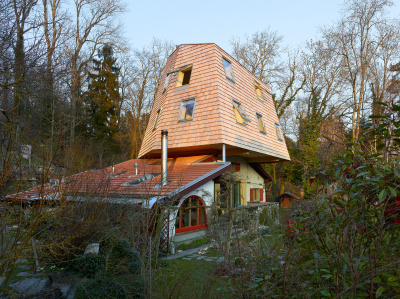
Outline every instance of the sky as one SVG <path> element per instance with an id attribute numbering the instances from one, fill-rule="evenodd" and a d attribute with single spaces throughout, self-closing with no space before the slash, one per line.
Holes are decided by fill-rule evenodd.
<path id="1" fill-rule="evenodd" d="M 124 23 L 125 35 L 133 48 L 141 48 L 149 44 L 153 38 L 170 41 L 176 44 L 191 43 L 215 43 L 228 52 L 231 52 L 230 41 L 233 36 L 243 37 L 246 33 L 250 35 L 257 31 L 262 31 L 268 27 L 284 37 L 283 44 L 295 48 L 304 44 L 307 40 L 314 39 L 318 36 L 318 27 L 328 25 L 339 19 L 343 0 L 247 0 L 237 1 L 213 0 L 193 1 L 189 0 L 171 1 L 164 0 L 140 1 L 128 0 L 127 10 L 121 21 Z M 400 5 L 391 8 L 390 15 L 400 15 Z"/>

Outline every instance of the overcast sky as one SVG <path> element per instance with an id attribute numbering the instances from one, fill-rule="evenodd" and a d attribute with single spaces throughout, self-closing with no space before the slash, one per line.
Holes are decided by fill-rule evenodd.
<path id="1" fill-rule="evenodd" d="M 322 25 L 328 25 L 340 18 L 340 12 L 343 1 L 339 0 L 240 0 L 223 1 L 219 0 L 185 1 L 175 1 L 159 0 L 141 1 L 128 1 L 127 11 L 123 18 L 125 33 L 132 47 L 139 48 L 149 44 L 154 37 L 164 40 L 169 40 L 176 44 L 191 43 L 215 43 L 228 52 L 231 52 L 229 41 L 233 36 L 243 37 L 245 33 L 251 34 L 257 31 L 261 31 L 269 27 L 284 37 L 284 44 L 295 48 L 308 40 L 313 39 L 318 36 L 318 28 Z M 400 16 L 400 5 L 391 8 L 391 16 Z"/>

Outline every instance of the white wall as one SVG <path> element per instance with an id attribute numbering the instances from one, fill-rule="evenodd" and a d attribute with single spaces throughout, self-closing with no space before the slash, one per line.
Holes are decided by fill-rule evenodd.
<path id="1" fill-rule="evenodd" d="M 185 200 L 189 197 L 192 196 L 197 196 L 201 198 L 203 202 L 206 206 L 211 206 L 214 200 L 214 181 L 210 181 L 205 184 L 181 198 L 179 203 L 176 207 L 180 207 L 184 201 Z M 175 223 L 178 212 L 178 211 L 179 210 L 175 209 L 171 211 L 170 216 L 170 238 L 172 241 L 175 235 Z M 207 208 L 206 212 L 207 218 L 208 216 L 208 210 Z"/>
<path id="2" fill-rule="evenodd" d="M 230 161 L 236 163 L 240 163 L 240 172 L 236 174 L 238 174 L 238 179 L 246 179 L 247 184 L 246 189 L 246 201 L 250 201 L 250 188 L 264 188 L 264 179 L 247 163 L 246 159 L 241 157 L 235 156 L 231 156 L 227 157 L 227 161 Z M 265 202 L 266 195 L 265 197 L 266 190 L 264 190 L 263 199 Z"/>

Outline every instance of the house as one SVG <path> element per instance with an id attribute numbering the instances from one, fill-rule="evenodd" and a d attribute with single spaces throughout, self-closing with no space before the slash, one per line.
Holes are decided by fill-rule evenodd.
<path id="1" fill-rule="evenodd" d="M 168 238 L 173 238 L 177 243 L 199 236 L 207 225 L 207 217 L 209 209 L 215 203 L 223 207 L 234 207 L 266 202 L 264 183 L 273 180 L 260 164 L 290 160 L 270 91 L 268 87 L 227 53 L 215 44 L 186 44 L 178 46 L 168 59 L 165 67 L 146 130 L 138 159 L 127 161 L 102 170 L 80 173 L 57 185 L 41 186 L 23 193 L 8 196 L 8 200 L 15 199 L 34 201 L 42 192 L 49 195 L 63 192 L 84 196 L 98 192 L 99 186 L 107 186 L 107 197 L 114 200 L 140 204 L 151 209 L 156 202 L 168 202 L 173 205 L 168 220 Z M 227 194 L 227 187 L 222 175 L 230 173 L 233 183 Z M 221 200 L 222 193 L 228 195 Z"/>

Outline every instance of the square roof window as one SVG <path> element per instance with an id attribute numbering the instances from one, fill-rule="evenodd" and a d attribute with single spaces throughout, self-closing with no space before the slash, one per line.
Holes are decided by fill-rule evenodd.
<path id="1" fill-rule="evenodd" d="M 180 108 L 178 121 L 188 121 L 193 119 L 195 102 L 195 99 L 186 99 L 188 100 L 183 100 L 182 99 Z"/>
<path id="2" fill-rule="evenodd" d="M 253 84 L 255 85 L 256 94 L 258 99 L 262 101 L 264 100 L 261 88 L 260 87 L 257 83 Z"/>
<path id="3" fill-rule="evenodd" d="M 234 76 L 233 69 L 231 64 L 228 60 L 223 57 L 222 59 L 226 77 L 233 82 L 234 82 Z"/>
<path id="4" fill-rule="evenodd" d="M 189 68 L 186 68 L 179 71 L 177 75 L 176 84 L 176 88 L 178 88 L 184 86 L 191 84 L 190 83 L 192 69 L 191 65 Z"/>
<path id="5" fill-rule="evenodd" d="M 233 101 L 233 108 L 236 119 L 237 122 L 241 124 L 247 124 L 247 121 L 251 121 L 250 120 L 243 107 L 240 103 L 234 100 Z"/>
<path id="6" fill-rule="evenodd" d="M 283 141 L 283 137 L 281 129 L 279 124 L 277 123 L 275 123 L 275 127 L 278 140 Z"/>
<path id="7" fill-rule="evenodd" d="M 266 131 L 265 126 L 264 124 L 262 115 L 257 113 L 256 116 L 257 116 L 257 120 L 260 132 L 264 133 L 265 135 Z"/>
<path id="8" fill-rule="evenodd" d="M 161 111 L 161 110 L 160 108 L 157 112 L 153 127 L 153 130 L 155 130 L 157 126 L 159 118 Z"/>
<path id="9" fill-rule="evenodd" d="M 163 89 L 162 93 L 163 91 L 163 94 L 166 90 L 168 86 L 169 82 L 170 74 L 168 74 L 165 81 Z"/>

